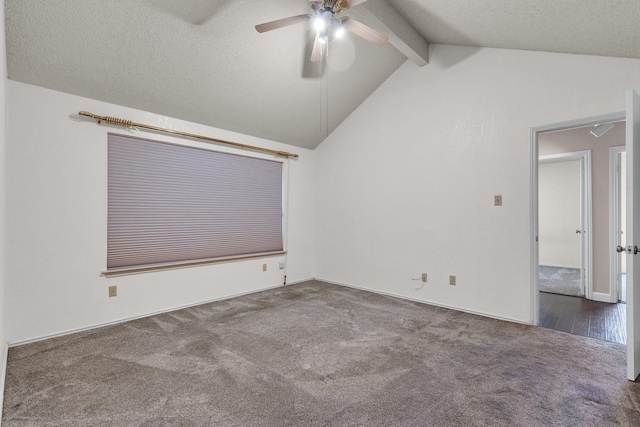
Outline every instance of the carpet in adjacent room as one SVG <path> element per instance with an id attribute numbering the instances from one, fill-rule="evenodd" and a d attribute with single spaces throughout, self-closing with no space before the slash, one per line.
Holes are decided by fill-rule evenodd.
<path id="1" fill-rule="evenodd" d="M 583 293 L 581 284 L 580 269 L 572 268 L 545 266 L 541 265 L 539 268 L 539 291 L 544 292 L 553 293 L 571 296 L 581 296 Z"/>

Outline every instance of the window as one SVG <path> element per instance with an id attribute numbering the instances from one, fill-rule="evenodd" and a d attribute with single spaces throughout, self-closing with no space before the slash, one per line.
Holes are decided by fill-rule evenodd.
<path id="1" fill-rule="evenodd" d="M 108 135 L 108 242 L 107 271 L 188 263 L 278 253 L 283 252 L 283 162 L 243 156 L 113 134 Z"/>

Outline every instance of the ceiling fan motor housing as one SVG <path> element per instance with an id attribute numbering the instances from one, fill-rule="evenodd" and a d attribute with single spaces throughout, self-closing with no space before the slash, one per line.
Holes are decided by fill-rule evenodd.
<path id="1" fill-rule="evenodd" d="M 326 8 L 322 10 L 321 11 L 318 16 L 327 24 L 327 26 L 331 23 L 334 18 L 334 13 L 331 9 L 327 8 Z"/>

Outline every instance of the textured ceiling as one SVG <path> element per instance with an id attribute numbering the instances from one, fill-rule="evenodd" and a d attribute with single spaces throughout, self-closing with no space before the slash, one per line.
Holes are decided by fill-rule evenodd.
<path id="1" fill-rule="evenodd" d="M 8 72 L 10 79 L 117 104 L 313 149 L 391 74 L 406 60 L 390 43 L 378 49 L 353 35 L 331 43 L 327 69 L 323 71 L 309 62 L 311 34 L 307 25 L 297 25 L 262 34 L 255 32 L 255 24 L 311 11 L 307 0 L 5 0 Z M 640 16 L 640 1 L 634 0 L 535 0 L 388 0 L 429 43 L 451 44 L 640 58 L 640 33 L 634 18 Z M 365 2 L 348 13 L 374 26 L 357 8 L 369 8 Z"/>
<path id="2" fill-rule="evenodd" d="M 427 0 L 389 0 L 421 34 L 429 43 L 527 50 L 633 58 L 640 58 L 640 1 L 635 0 Z"/>

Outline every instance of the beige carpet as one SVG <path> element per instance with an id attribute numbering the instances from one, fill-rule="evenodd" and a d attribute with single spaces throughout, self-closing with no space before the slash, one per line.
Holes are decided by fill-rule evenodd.
<path id="1" fill-rule="evenodd" d="M 490 319 L 322 283 L 314 282 L 286 287 L 10 349 L 2 426 L 495 426 L 640 426 L 640 385 L 625 380 L 625 347 L 618 344 Z"/>

